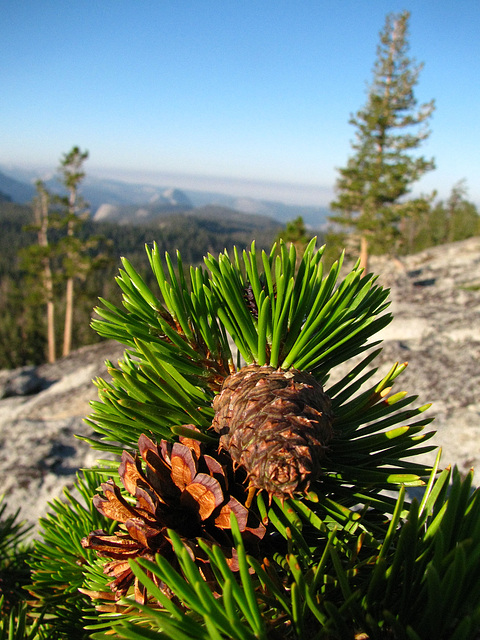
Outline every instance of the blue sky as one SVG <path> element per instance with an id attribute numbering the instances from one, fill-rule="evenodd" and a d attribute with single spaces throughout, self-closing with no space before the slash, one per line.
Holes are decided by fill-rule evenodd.
<path id="1" fill-rule="evenodd" d="M 480 3 L 476 0 L 300 0 L 110 0 L 71 2 L 60 0 L 6 0 L 2 3 L 0 79 L 0 164 L 56 168 L 60 156 L 75 144 L 90 151 L 87 173 L 179 186 L 226 190 L 246 195 L 310 204 L 326 204 L 337 176 L 336 168 L 346 164 L 355 129 L 347 123 L 350 115 L 364 105 L 380 31 L 388 11 L 410 10 L 410 56 L 425 64 L 415 93 L 420 103 L 435 97 L 437 108 L 431 123 L 432 135 L 421 152 L 436 159 L 437 169 L 426 177 L 415 191 L 436 189 L 445 197 L 454 183 L 465 177 L 471 199 L 480 203 Z"/>

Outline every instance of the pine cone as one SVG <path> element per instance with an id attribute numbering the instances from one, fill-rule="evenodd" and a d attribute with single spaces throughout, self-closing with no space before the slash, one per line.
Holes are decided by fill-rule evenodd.
<path id="1" fill-rule="evenodd" d="M 196 542 L 198 537 L 220 545 L 231 559 L 231 568 L 236 570 L 236 557 L 228 531 L 230 527 L 230 512 L 235 514 L 241 531 L 251 540 L 259 540 L 265 535 L 265 527 L 255 517 L 231 492 L 239 488 L 244 503 L 244 488 L 235 484 L 218 458 L 202 454 L 200 443 L 192 438 L 180 438 L 181 442 L 173 444 L 162 441 L 158 446 L 143 434 L 139 440 L 139 450 L 147 468 L 144 472 L 139 458 L 123 452 L 119 474 L 126 490 L 137 499 L 135 506 L 128 502 L 112 479 L 102 485 L 104 497 L 98 495 L 93 498 L 94 505 L 105 517 L 121 522 L 121 530 L 109 535 L 102 530 L 94 531 L 82 540 L 82 546 L 96 550 L 98 555 L 113 559 L 104 566 L 104 572 L 114 579 L 108 584 L 118 598 L 125 596 L 134 582 L 136 601 L 145 603 L 147 595 L 128 565 L 128 558 L 143 557 L 152 560 L 158 552 L 176 567 L 176 558 L 169 540 L 167 529 L 175 530 L 187 546 L 192 557 L 202 563 L 205 578 L 210 581 L 214 579 L 207 566 L 208 560 Z M 148 576 L 170 597 L 170 591 L 163 585 L 159 585 L 155 575 Z"/>
<path id="2" fill-rule="evenodd" d="M 327 445 L 333 436 L 331 406 L 330 400 L 319 383 L 310 374 L 295 369 L 283 370 L 267 366 L 249 365 L 226 378 L 221 393 L 215 397 L 213 404 L 216 413 L 212 425 L 216 432 L 220 434 L 220 448 L 226 449 L 236 463 L 244 467 L 248 475 L 250 486 L 267 491 L 269 495 L 284 498 L 299 492 L 306 492 L 311 482 L 317 478 L 321 470 L 321 462 L 327 452 Z"/>

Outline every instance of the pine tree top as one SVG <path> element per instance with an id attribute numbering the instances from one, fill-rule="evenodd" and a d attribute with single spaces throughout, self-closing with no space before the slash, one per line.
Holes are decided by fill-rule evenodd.
<path id="1" fill-rule="evenodd" d="M 365 106 L 350 117 L 350 123 L 356 127 L 355 139 L 351 146 L 355 153 L 348 160 L 346 167 L 340 169 L 336 187 L 337 197 L 330 206 L 341 213 L 330 220 L 357 230 L 363 236 L 385 245 L 392 241 L 398 231 L 398 224 L 404 213 L 404 198 L 410 191 L 412 184 L 434 167 L 434 161 L 413 153 L 429 136 L 428 122 L 435 108 L 434 101 L 418 105 L 414 92 L 423 65 L 408 56 L 409 45 L 408 28 L 409 12 L 405 11 L 399 14 L 389 14 L 381 33 L 371 82 Z"/>

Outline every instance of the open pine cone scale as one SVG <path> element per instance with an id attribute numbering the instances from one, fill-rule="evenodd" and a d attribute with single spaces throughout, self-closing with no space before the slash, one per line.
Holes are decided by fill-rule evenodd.
<path id="1" fill-rule="evenodd" d="M 173 529 L 181 536 L 193 560 L 204 565 L 203 573 L 209 576 L 208 559 L 197 543 L 198 537 L 223 548 L 233 571 L 238 568 L 233 542 L 228 532 L 231 527 L 230 514 L 234 514 L 247 543 L 258 543 L 265 535 L 265 527 L 253 513 L 241 503 L 246 489 L 227 476 L 229 470 L 233 473 L 230 458 L 226 457 L 227 466 L 211 456 L 202 454 L 200 443 L 192 438 L 182 438 L 175 444 L 162 441 L 158 446 L 144 434 L 139 441 L 139 450 L 147 470 L 143 470 L 141 460 L 124 451 L 119 473 L 125 488 L 136 501 L 134 505 L 129 502 L 112 480 L 102 484 L 103 496 L 98 495 L 93 498 L 95 506 L 104 516 L 120 523 L 120 528 L 111 536 L 100 530 L 94 531 L 82 540 L 82 546 L 96 550 L 99 556 L 110 558 L 104 567 L 104 573 L 113 578 L 109 585 L 118 598 L 124 596 L 133 584 L 135 595 L 143 601 L 146 593 L 131 570 L 127 560 L 139 557 L 153 559 L 156 553 L 163 555 L 174 567 L 177 563 L 168 534 L 168 529 Z M 232 495 L 232 490 L 238 493 L 239 499 Z"/>

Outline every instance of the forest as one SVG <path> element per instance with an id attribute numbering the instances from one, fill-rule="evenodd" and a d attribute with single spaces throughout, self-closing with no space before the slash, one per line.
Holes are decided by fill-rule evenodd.
<path id="1" fill-rule="evenodd" d="M 98 335 L 89 328 L 99 296 L 119 302 L 120 293 L 115 283 L 122 255 L 131 261 L 148 284 L 154 286 L 144 246 L 157 243 L 162 254 L 167 251 L 173 255 L 178 249 L 185 265 L 199 265 L 207 253 L 217 254 L 224 249 L 231 251 L 234 245 L 244 250 L 254 239 L 259 250 L 267 248 L 279 236 L 303 246 L 316 234 L 318 247 L 325 242 L 329 245 L 324 259 L 328 265 L 343 247 L 348 247 L 351 259 L 356 256 L 350 235 L 339 228 L 321 232 L 307 229 L 300 219 L 283 226 L 273 220 L 259 219 L 257 229 L 252 225 L 251 216 L 245 216 L 245 224 L 228 224 L 230 210 L 206 206 L 201 212 L 163 216 L 160 224 L 118 224 L 111 222 L 94 222 L 90 217 L 84 220 L 79 231 L 79 239 L 87 249 L 91 267 L 77 278 L 73 319 L 72 349 L 100 340 Z M 40 364 L 46 360 L 46 326 L 45 303 L 35 266 L 28 263 L 24 250 L 37 244 L 37 234 L 33 227 L 33 206 L 4 201 L 0 205 L 0 306 L 3 312 L 0 324 L 0 368 L 13 368 L 30 364 Z M 427 206 L 417 220 L 409 220 L 398 235 L 394 252 L 398 257 L 433 246 L 464 239 L 480 233 L 480 217 L 474 204 L 468 201 L 464 185 L 460 184 L 453 188 L 449 198 Z M 55 294 L 59 301 L 56 312 L 56 326 L 61 327 L 64 319 L 63 292 L 65 279 L 58 255 L 56 259 Z M 391 248 L 378 242 L 372 246 L 373 253 L 391 253 Z M 54 228 L 51 241 L 58 242 L 64 232 Z"/>
<path id="2" fill-rule="evenodd" d="M 225 248 L 229 250 L 235 245 L 242 249 L 250 245 L 254 238 L 259 249 L 269 246 L 282 227 L 273 220 L 266 226 L 264 220 L 259 221 L 262 227 L 255 229 L 246 215 L 244 224 L 228 225 L 229 210 L 222 210 L 221 222 L 219 208 L 202 208 L 201 214 L 188 213 L 161 217 L 161 225 L 122 225 L 106 222 L 95 222 L 89 218 L 84 220 L 78 232 L 82 245 L 88 247 L 89 269 L 76 279 L 72 340 L 73 349 L 96 341 L 99 337 L 89 328 L 93 312 L 100 296 L 116 300 L 119 296 L 114 279 L 121 266 L 120 257 L 125 257 L 133 263 L 148 283 L 153 283 L 144 246 L 156 243 L 162 252 L 168 251 L 173 254 L 179 249 L 185 264 L 198 265 L 207 252 L 218 255 Z M 29 364 L 40 364 L 46 360 L 46 325 L 44 292 L 39 283 L 39 266 L 27 259 L 24 251 L 37 245 L 37 232 L 34 228 L 32 206 L 3 201 L 0 205 L 0 304 L 2 311 L 0 326 L 0 368 L 13 368 Z M 59 302 L 56 311 L 56 325 L 61 328 L 64 318 L 64 295 L 65 275 L 62 271 L 60 256 L 52 256 L 54 277 L 54 293 Z M 59 243 L 66 230 L 54 229 L 50 231 L 52 243 Z"/>

